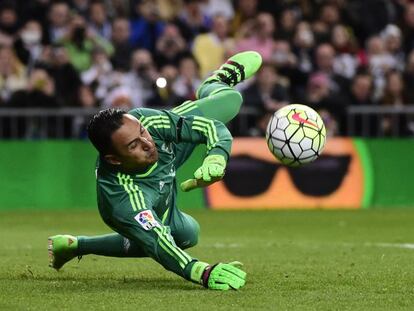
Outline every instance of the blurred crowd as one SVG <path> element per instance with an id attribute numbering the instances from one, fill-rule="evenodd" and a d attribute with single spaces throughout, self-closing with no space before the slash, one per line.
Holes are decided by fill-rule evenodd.
<path id="1" fill-rule="evenodd" d="M 303 103 L 315 108 L 322 114 L 331 135 L 344 135 L 348 132 L 346 119 L 347 107 L 362 105 L 402 106 L 414 104 L 414 1 L 405 0 L 219 0 L 15 0 L 0 2 L 0 107 L 119 107 L 127 109 L 138 107 L 170 108 L 195 98 L 195 91 L 205 77 L 220 66 L 227 57 L 244 50 L 257 50 L 264 58 L 264 64 L 255 78 L 238 86 L 244 97 L 246 107 L 255 113 L 243 129 L 234 128 L 235 135 L 263 135 L 269 116 L 280 107 L 289 103 Z M 413 128 L 410 116 L 403 115 L 397 119 L 392 116 L 378 118 L 371 116 L 367 136 L 376 136 L 379 128 L 384 136 L 397 128 L 400 136 L 410 136 Z M 362 120 L 356 120 L 355 135 L 362 134 Z"/>

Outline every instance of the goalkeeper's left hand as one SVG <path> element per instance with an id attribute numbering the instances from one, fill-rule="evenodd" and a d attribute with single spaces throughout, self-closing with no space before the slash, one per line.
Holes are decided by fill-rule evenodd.
<path id="1" fill-rule="evenodd" d="M 195 171 L 194 175 L 195 179 L 190 179 L 185 181 L 180 185 L 182 190 L 186 192 L 194 189 L 198 187 L 202 187 L 207 186 L 223 178 L 225 172 L 226 162 L 225 158 L 221 155 L 208 155 L 204 160 L 202 166 Z"/>

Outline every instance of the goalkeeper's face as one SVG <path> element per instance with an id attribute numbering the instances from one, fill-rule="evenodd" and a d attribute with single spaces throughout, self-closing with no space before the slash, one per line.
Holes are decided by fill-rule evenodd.
<path id="1" fill-rule="evenodd" d="M 105 157 L 108 162 L 115 165 L 118 165 L 121 170 L 129 172 L 137 172 L 144 171 L 158 160 L 158 152 L 153 139 L 149 133 L 136 118 L 128 114 L 124 114 L 122 119 L 123 125 L 113 133 L 111 137 L 114 154 L 106 155 Z"/>

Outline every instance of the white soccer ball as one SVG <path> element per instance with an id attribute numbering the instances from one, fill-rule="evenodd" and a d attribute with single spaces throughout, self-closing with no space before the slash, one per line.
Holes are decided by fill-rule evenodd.
<path id="1" fill-rule="evenodd" d="M 297 167 L 315 160 L 319 157 L 325 145 L 326 139 L 326 130 L 323 121 L 317 112 L 308 106 L 297 104 L 292 104 L 284 107 L 275 112 L 268 124 L 266 132 L 266 138 L 269 149 L 273 155 L 285 165 Z"/>

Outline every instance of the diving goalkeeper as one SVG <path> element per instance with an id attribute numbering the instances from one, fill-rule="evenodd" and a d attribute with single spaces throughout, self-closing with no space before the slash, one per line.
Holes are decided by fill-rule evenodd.
<path id="1" fill-rule="evenodd" d="M 237 262 L 208 264 L 193 257 L 183 250 L 198 244 L 199 225 L 196 220 L 179 210 L 176 203 L 177 199 L 176 171 L 189 157 L 197 144 L 207 144 L 207 153 L 201 166 L 194 172 L 194 179 L 190 179 L 180 184 L 182 191 L 188 191 L 197 187 L 203 187 L 223 178 L 231 150 L 232 136 L 223 123 L 228 122 L 236 116 L 242 103 L 242 97 L 239 92 L 233 89 L 236 84 L 252 76 L 260 67 L 262 60 L 258 53 L 249 51 L 234 55 L 206 80 L 201 85 L 196 94 L 197 100 L 185 102 L 181 105 L 169 111 L 140 108 L 127 112 L 116 109 L 109 109 L 101 111 L 93 117 L 88 126 L 88 137 L 99 153 L 96 172 L 98 208 L 103 221 L 117 233 L 98 236 L 85 236 L 57 235 L 48 238 L 49 265 L 57 270 L 73 258 L 89 254 L 117 257 L 151 257 L 167 269 L 190 281 L 200 284 L 207 288 L 219 290 L 238 289 L 245 285 L 246 274 L 241 268 L 241 263 Z"/>

